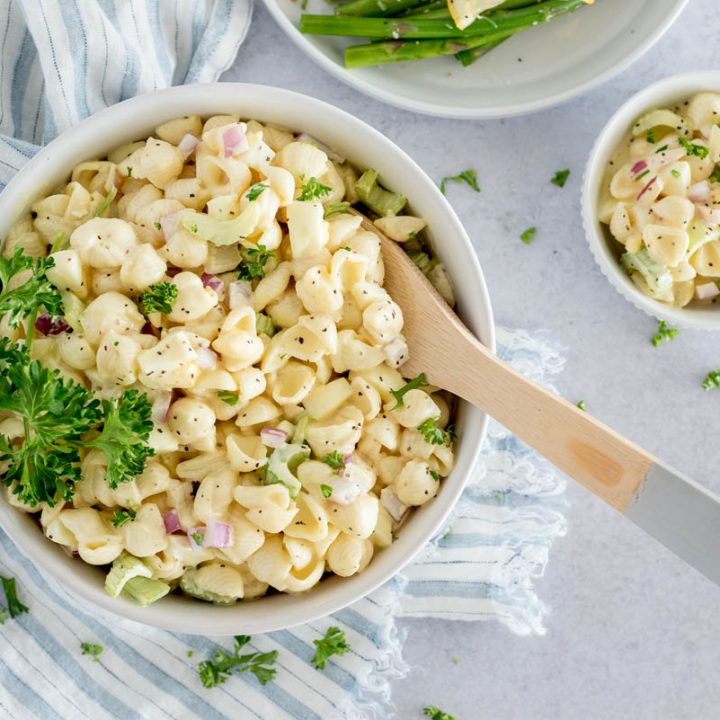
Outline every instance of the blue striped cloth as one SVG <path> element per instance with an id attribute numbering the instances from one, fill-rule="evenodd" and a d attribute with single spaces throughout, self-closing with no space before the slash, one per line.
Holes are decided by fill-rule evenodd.
<path id="1" fill-rule="evenodd" d="M 482 460 L 448 524 L 409 569 L 366 598 L 326 619 L 288 630 L 252 638 L 251 649 L 279 652 L 276 680 L 262 688 L 251 674 L 236 675 L 215 690 L 203 689 L 197 676 L 197 663 L 219 647 L 230 648 L 229 639 L 174 634 L 123 621 L 77 599 L 30 564 L 0 530 L 0 574 L 17 578 L 21 598 L 31 611 L 0 626 L 0 718 L 76 719 L 259 720 L 356 720 L 392 717 L 390 682 L 406 673 L 396 618 L 432 616 L 458 620 L 499 619 L 517 633 L 542 633 L 545 608 L 533 590 L 533 579 L 543 572 L 553 539 L 565 531 L 563 483 L 546 464 L 495 423 L 491 425 Z M 250 4 L 241 0 L 0 0 L 0 188 L 41 144 L 87 115 L 131 95 L 176 83 L 215 80 L 232 61 L 250 22 Z M 548 342 L 523 333 L 499 331 L 500 353 L 522 372 L 547 385 L 561 369 L 563 361 Z M 344 630 L 352 649 L 344 657 L 334 657 L 322 673 L 312 668 L 313 643 L 333 624 Z M 98 643 L 105 648 L 97 663 L 80 653 L 81 642 Z"/>

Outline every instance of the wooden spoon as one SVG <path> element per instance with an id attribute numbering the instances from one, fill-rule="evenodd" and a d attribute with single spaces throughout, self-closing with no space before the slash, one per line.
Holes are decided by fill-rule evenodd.
<path id="1" fill-rule="evenodd" d="M 414 377 L 423 371 L 429 383 L 449 391 L 483 410 L 569 475 L 625 515 L 715 582 L 720 583 L 720 500 L 702 487 L 663 464 L 642 448 L 618 434 L 579 408 L 522 376 L 489 351 L 466 327 L 397 243 L 385 236 L 365 217 L 362 226 L 380 236 L 385 268 L 385 287 L 403 312 L 410 359 L 399 369 L 404 377 Z"/>

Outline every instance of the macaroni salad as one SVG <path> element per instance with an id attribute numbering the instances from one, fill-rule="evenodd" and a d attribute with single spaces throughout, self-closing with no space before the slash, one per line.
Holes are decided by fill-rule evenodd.
<path id="1" fill-rule="evenodd" d="M 720 259 L 720 93 L 700 93 L 674 109 L 653 110 L 639 119 L 610 162 L 604 186 L 600 217 L 621 247 L 620 262 L 640 290 L 656 300 L 679 307 L 712 302 L 719 295 Z"/>
<path id="2" fill-rule="evenodd" d="M 379 235 L 364 228 L 351 206 L 358 203 L 383 233 L 400 242 L 449 302 L 454 302 L 447 275 L 418 238 L 426 222 L 402 212 L 407 199 L 380 186 L 375 170 L 359 171 L 313 138 L 231 115 L 208 118 L 180 117 L 157 127 L 152 137 L 114 150 L 106 159 L 78 164 L 68 183 L 40 201 L 8 232 L 0 260 L 0 384 L 0 468 L 9 504 L 37 516 L 47 538 L 91 565 L 109 566 L 105 590 L 148 605 L 175 589 L 193 597 L 225 605 L 261 596 L 272 590 L 294 593 L 309 590 L 329 572 L 344 577 L 363 571 L 377 551 L 389 546 L 410 508 L 430 502 L 453 466 L 452 397 L 428 386 L 423 375 L 406 382 L 397 369 L 408 357 L 401 310 L 383 288 L 383 263 Z M 31 395 L 41 403 L 23 403 Z"/>

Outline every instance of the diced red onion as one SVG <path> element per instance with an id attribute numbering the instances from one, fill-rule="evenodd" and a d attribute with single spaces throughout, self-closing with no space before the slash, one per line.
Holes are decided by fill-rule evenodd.
<path id="1" fill-rule="evenodd" d="M 199 347 L 197 350 L 197 363 L 200 368 L 207 370 L 214 370 L 217 366 L 217 356 L 210 348 L 204 347 Z"/>
<path id="2" fill-rule="evenodd" d="M 35 328 L 41 333 L 46 336 L 55 336 L 68 331 L 71 327 L 63 317 L 54 317 L 47 313 L 44 313 L 37 317 L 35 323 Z"/>
<path id="3" fill-rule="evenodd" d="M 285 444 L 287 437 L 287 432 L 278 427 L 263 427 L 260 432 L 260 439 L 263 444 L 268 447 L 277 448 Z"/>
<path id="4" fill-rule="evenodd" d="M 179 230 L 179 211 L 178 211 L 162 216 L 159 220 L 162 232 L 166 240 L 168 240 Z"/>
<path id="5" fill-rule="evenodd" d="M 222 132 L 222 138 L 225 158 L 229 158 L 236 154 L 247 152 L 249 148 L 247 137 L 243 128 L 239 125 L 234 125 Z"/>
<path id="6" fill-rule="evenodd" d="M 714 282 L 707 282 L 695 286 L 695 296 L 697 300 L 711 300 L 720 295 L 720 291 Z"/>
<path id="7" fill-rule="evenodd" d="M 188 528 L 187 535 L 191 548 L 195 551 L 202 549 L 203 546 L 205 546 L 205 542 L 206 528 L 197 526 Z M 203 538 L 202 544 L 198 544 L 193 537 L 193 535 L 201 535 Z"/>
<path id="8" fill-rule="evenodd" d="M 234 309 L 247 306 L 251 304 L 252 292 L 252 286 L 250 282 L 245 280 L 235 281 L 230 283 L 228 289 L 229 306 L 231 310 Z"/>
<path id="9" fill-rule="evenodd" d="M 630 172 L 634 175 L 638 174 L 647 168 L 647 164 L 644 160 L 640 160 L 633 165 Z"/>
<path id="10" fill-rule="evenodd" d="M 352 462 L 353 457 L 352 453 L 345 454 L 343 460 L 345 464 L 348 464 Z"/>
<path id="11" fill-rule="evenodd" d="M 636 198 L 636 200 L 640 200 L 644 194 L 648 191 L 657 180 L 657 176 L 654 176 L 644 187 L 638 194 Z"/>
<path id="12" fill-rule="evenodd" d="M 143 326 L 141 330 L 141 334 L 151 335 L 155 336 L 156 335 L 154 326 L 149 322 L 146 322 Z"/>
<path id="13" fill-rule="evenodd" d="M 229 524 L 214 520 L 208 522 L 205 533 L 204 547 L 222 548 L 226 548 L 232 545 L 233 541 L 233 529 Z"/>
<path id="14" fill-rule="evenodd" d="M 173 267 L 174 266 L 169 266 L 166 270 L 166 274 L 170 277 L 174 277 L 179 274 L 182 270 L 181 268 Z"/>
<path id="15" fill-rule="evenodd" d="M 164 423 L 166 422 L 173 395 L 171 391 L 167 391 L 162 393 L 156 397 L 152 404 L 151 419 L 156 423 Z"/>
<path id="16" fill-rule="evenodd" d="M 181 529 L 181 524 L 179 514 L 176 508 L 171 510 L 163 516 L 166 533 L 169 534 L 173 533 Z"/>
<path id="17" fill-rule="evenodd" d="M 206 273 L 202 273 L 201 278 L 204 287 L 209 287 L 217 292 L 224 284 L 220 278 L 215 275 L 210 274 Z"/>
<path id="18" fill-rule="evenodd" d="M 408 506 L 401 502 L 398 497 L 393 488 L 388 486 L 382 489 L 380 496 L 381 503 L 385 508 L 396 523 L 401 521 L 408 509 Z"/>
<path id="19" fill-rule="evenodd" d="M 687 191 L 687 195 L 688 199 L 695 203 L 702 202 L 708 202 L 711 198 L 711 192 L 709 182 L 706 180 L 690 186 Z"/>
<path id="20" fill-rule="evenodd" d="M 182 154 L 186 160 L 195 150 L 200 141 L 196 136 L 189 134 L 184 135 L 177 147 Z"/>

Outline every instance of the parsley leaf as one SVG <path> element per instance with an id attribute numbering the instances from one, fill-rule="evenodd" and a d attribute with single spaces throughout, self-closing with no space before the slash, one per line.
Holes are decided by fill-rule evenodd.
<path id="1" fill-rule="evenodd" d="M 2 584 L 8 606 L 6 611 L 4 608 L 2 612 L 6 613 L 6 619 L 7 617 L 7 612 L 12 619 L 23 613 L 29 612 L 28 607 L 21 603 L 17 597 L 16 578 L 7 578 L 0 575 L 0 581 Z"/>
<path id="2" fill-rule="evenodd" d="M 100 207 L 96 213 L 95 217 L 102 217 L 108 209 L 115 198 L 117 191 L 117 187 L 113 185 L 111 189 L 108 193 Z"/>
<path id="3" fill-rule="evenodd" d="M 522 242 L 528 245 L 531 244 L 534 238 L 537 231 L 537 227 L 531 227 L 521 233 L 520 238 Z"/>
<path id="4" fill-rule="evenodd" d="M 131 166 L 126 166 L 127 176 L 128 178 L 132 177 L 133 167 Z"/>
<path id="5" fill-rule="evenodd" d="M 709 150 L 707 147 L 694 143 L 683 137 L 680 137 L 678 141 L 681 146 L 685 149 L 688 156 L 696 156 L 702 159 L 706 158 L 709 154 Z"/>
<path id="6" fill-rule="evenodd" d="M 651 342 L 654 347 L 658 347 L 663 341 L 672 341 L 679 334 L 679 330 L 671 327 L 663 320 L 659 322 L 657 333 L 652 337 Z"/>
<path id="7" fill-rule="evenodd" d="M 244 251 L 243 256 L 243 261 L 238 269 L 238 279 L 251 280 L 254 278 L 263 278 L 265 275 L 265 266 L 269 259 L 275 255 L 272 251 L 267 251 L 265 245 L 259 243 L 256 248 L 251 248 Z"/>
<path id="8" fill-rule="evenodd" d="M 429 469 L 429 473 L 433 479 L 439 482 L 441 478 L 440 474 L 437 472 Z"/>
<path id="9" fill-rule="evenodd" d="M 54 266 L 54 258 L 33 258 L 25 255 L 23 249 L 18 247 L 9 259 L 0 256 L 0 318 L 7 315 L 10 326 L 16 328 L 24 317 L 36 315 L 41 306 L 53 317 L 61 316 L 63 312 L 62 299 L 57 289 L 51 284 L 46 275 L 47 270 Z M 11 290 L 8 285 L 14 276 L 28 270 L 32 273 L 26 282 Z"/>
<path id="10" fill-rule="evenodd" d="M 323 184 L 316 178 L 312 177 L 302 185 L 301 192 L 298 198 L 299 201 L 309 201 L 327 196 L 332 192 L 332 188 Z"/>
<path id="11" fill-rule="evenodd" d="M 343 631 L 339 628 L 335 626 L 330 626 L 326 632 L 324 637 L 319 640 L 314 640 L 313 643 L 317 648 L 311 660 L 316 669 L 324 669 L 329 658 L 333 655 L 343 656 L 350 649 L 350 645 L 348 644 Z"/>
<path id="12" fill-rule="evenodd" d="M 566 168 L 556 172 L 551 180 L 551 183 L 559 187 L 564 187 L 570 174 L 570 170 Z"/>
<path id="13" fill-rule="evenodd" d="M 720 370 L 708 372 L 703 382 L 703 388 L 707 391 L 716 388 L 720 388 Z"/>
<path id="14" fill-rule="evenodd" d="M 80 481 L 80 462 L 79 449 L 84 435 L 98 424 L 102 415 L 99 403 L 88 390 L 71 380 L 64 378 L 59 371 L 46 368 L 37 360 L 30 360 L 29 351 L 3 337 L 0 341 L 0 409 L 17 413 L 22 419 L 26 429 L 23 444 L 18 448 L 7 438 L 0 434 L 0 462 L 10 461 L 2 480 L 23 503 L 34 506 L 39 502 L 45 502 L 52 507 L 56 502 L 71 499 L 75 482 Z"/>
<path id="15" fill-rule="evenodd" d="M 85 443 L 86 447 L 98 448 L 104 453 L 108 461 L 108 465 L 105 476 L 111 489 L 115 489 L 121 484 L 129 481 L 143 472 L 148 457 L 154 456 L 154 451 L 148 444 L 149 435 L 153 428 L 151 417 L 151 405 L 146 394 L 132 387 L 124 391 L 119 399 L 102 399 L 103 421 L 103 428 L 99 436 Z"/>
<path id="16" fill-rule="evenodd" d="M 340 470 L 344 469 L 346 464 L 343 455 L 339 453 L 340 452 L 336 450 L 331 453 L 326 455 L 321 461 L 335 470 L 335 474 L 339 474 Z"/>
<path id="17" fill-rule="evenodd" d="M 420 373 L 417 377 L 412 379 L 402 387 L 399 389 L 390 391 L 396 401 L 395 405 L 392 409 L 404 406 L 404 395 L 411 390 L 425 387 L 429 387 L 424 373 Z"/>
<path id="18" fill-rule="evenodd" d="M 172 283 L 163 282 L 151 285 L 143 292 L 140 298 L 140 303 L 145 314 L 147 315 L 151 313 L 158 312 L 166 314 L 171 312 L 173 304 L 177 298 L 178 292 L 177 286 Z"/>
<path id="19" fill-rule="evenodd" d="M 239 400 L 239 395 L 233 392 L 224 390 L 221 390 L 216 392 L 217 397 L 224 402 L 230 406 L 233 406 L 237 404 Z"/>
<path id="20" fill-rule="evenodd" d="M 646 141 L 651 144 L 655 144 L 656 142 L 656 136 L 654 130 L 653 131 L 652 129 L 647 132 L 646 137 Z"/>
<path id="21" fill-rule="evenodd" d="M 479 193 L 481 190 L 477 181 L 477 171 L 473 169 L 467 169 L 455 176 L 446 176 L 442 178 L 440 185 L 440 190 L 444 195 L 446 191 L 447 182 L 463 183 L 463 182 L 470 186 L 474 191 Z"/>
<path id="22" fill-rule="evenodd" d="M 456 720 L 456 718 L 434 706 L 426 706 L 423 711 L 424 715 L 432 720 Z"/>
<path id="23" fill-rule="evenodd" d="M 332 495 L 333 491 L 332 487 L 326 484 L 321 484 L 320 489 L 324 498 L 328 498 Z"/>
<path id="24" fill-rule="evenodd" d="M 240 655 L 240 651 L 250 640 L 249 636 L 244 635 L 234 637 L 235 644 L 232 652 L 228 652 L 222 649 L 217 649 L 211 659 L 203 661 L 198 664 L 198 671 L 199 677 L 204 687 L 209 688 L 215 687 L 225 682 L 233 671 L 242 672 L 252 672 L 261 684 L 265 685 L 274 679 L 276 671 L 272 666 L 276 661 L 278 653 L 277 651 L 263 653 L 257 652 Z"/>
<path id="25" fill-rule="evenodd" d="M 111 519 L 111 523 L 115 528 L 119 528 L 129 521 L 134 520 L 137 514 L 137 511 L 131 508 L 120 508 L 115 510 Z"/>
<path id="26" fill-rule="evenodd" d="M 91 657 L 94 662 L 98 662 L 100 656 L 104 649 L 102 645 L 98 644 L 93 644 L 86 642 L 81 642 L 80 647 L 81 645 L 82 655 L 87 655 Z"/>
<path id="27" fill-rule="evenodd" d="M 585 412 L 587 411 L 586 404 L 584 400 L 580 400 L 577 404 L 577 406 L 580 410 Z"/>
<path id="28" fill-rule="evenodd" d="M 246 198 L 250 201 L 254 201 L 261 195 L 264 190 L 269 188 L 269 185 L 262 183 L 258 183 L 252 187 L 246 194 Z"/>
<path id="29" fill-rule="evenodd" d="M 717 164 L 709 178 L 710 183 L 720 183 L 720 164 Z"/>
<path id="30" fill-rule="evenodd" d="M 416 428 L 423 434 L 426 443 L 433 445 L 451 445 L 452 440 L 451 439 L 450 433 L 438 427 L 436 423 L 439 418 L 429 418 Z"/>

